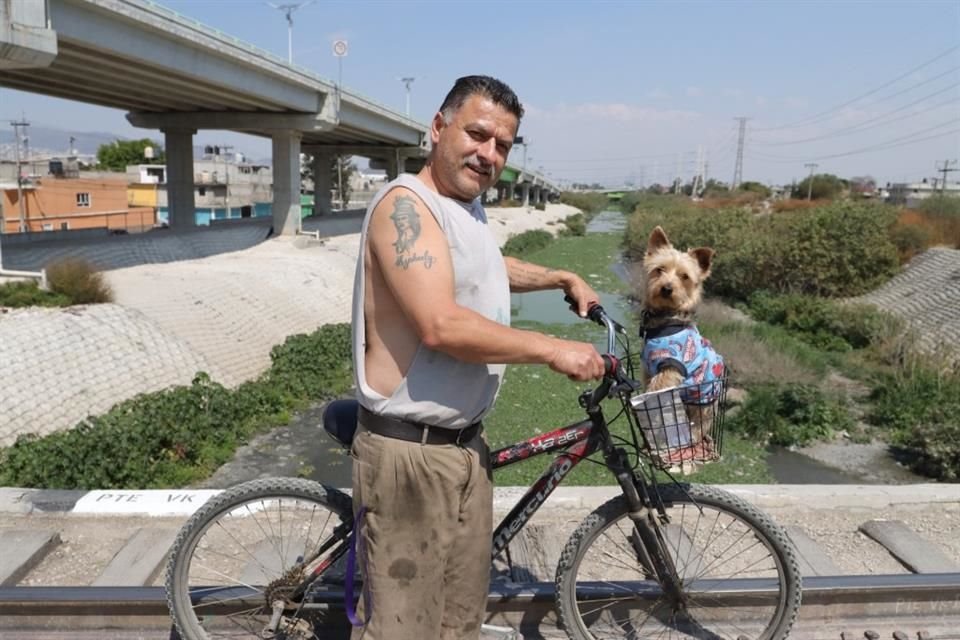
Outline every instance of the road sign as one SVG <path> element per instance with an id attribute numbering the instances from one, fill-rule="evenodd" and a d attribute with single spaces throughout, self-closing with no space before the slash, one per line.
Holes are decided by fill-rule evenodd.
<path id="1" fill-rule="evenodd" d="M 346 57 L 348 50 L 348 42 L 345 40 L 335 40 L 333 43 L 333 52 L 334 56 L 339 57 Z"/>

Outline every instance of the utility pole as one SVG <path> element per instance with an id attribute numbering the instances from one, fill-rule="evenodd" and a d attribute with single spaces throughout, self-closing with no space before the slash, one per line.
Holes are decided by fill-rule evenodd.
<path id="1" fill-rule="evenodd" d="M 678 153 L 677 157 L 676 170 L 676 176 L 674 180 L 674 187 L 673 191 L 675 195 L 681 193 L 682 180 L 681 176 L 682 166 L 682 154 Z"/>
<path id="2" fill-rule="evenodd" d="M 947 182 L 947 173 L 960 170 L 957 167 L 957 160 L 945 160 L 942 166 L 937 166 L 936 170 L 944 174 L 941 183 L 941 195 L 945 195 L 945 189 Z"/>
<path id="3" fill-rule="evenodd" d="M 17 176 L 17 183 L 19 214 L 19 223 L 18 227 L 19 233 L 25 233 L 27 230 L 25 206 L 23 194 L 23 179 L 21 167 L 20 149 L 21 145 L 21 129 L 26 129 L 30 124 L 25 120 L 10 122 L 15 130 L 15 161 Z"/>
<path id="4" fill-rule="evenodd" d="M 731 191 L 735 191 L 739 186 L 742 181 L 743 152 L 745 139 L 746 123 L 748 118 L 744 117 L 739 117 L 734 119 L 739 121 L 739 127 L 738 146 L 733 181 L 731 185 Z"/>
<path id="5" fill-rule="evenodd" d="M 403 77 L 399 79 L 405 85 L 406 91 L 406 116 L 409 117 L 410 115 L 411 104 L 410 100 L 411 96 L 411 84 L 415 81 L 415 77 Z"/>
<path id="6" fill-rule="evenodd" d="M 227 219 L 230 219 L 232 211 L 230 203 L 229 173 L 230 169 L 229 162 L 229 152 L 235 148 L 231 145 L 221 145 L 217 148 L 224 153 L 225 173 L 224 177 L 225 193 L 226 215 Z"/>
<path id="7" fill-rule="evenodd" d="M 811 201 L 812 195 L 812 187 L 814 174 L 814 170 L 818 167 L 818 163 L 806 163 L 804 166 L 810 169 L 810 173 L 808 179 L 808 189 L 807 202 Z"/>

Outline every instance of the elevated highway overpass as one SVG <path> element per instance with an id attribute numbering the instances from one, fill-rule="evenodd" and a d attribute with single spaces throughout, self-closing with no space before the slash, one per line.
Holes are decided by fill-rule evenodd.
<path id="1" fill-rule="evenodd" d="M 147 0 L 16 0 L 0 3 L 0 86 L 125 110 L 133 126 L 160 130 L 164 134 L 171 227 L 192 226 L 194 209 L 193 136 L 200 129 L 224 129 L 271 138 L 274 178 L 273 228 L 279 233 L 295 233 L 300 223 L 300 153 L 312 154 L 317 181 L 315 211 L 330 212 L 330 181 L 326 170 L 335 154 L 366 156 L 393 177 L 399 172 L 418 170 L 430 149 L 427 126 L 269 53 Z M 537 201 L 559 189 L 540 174 L 509 165 L 499 185 L 503 193 L 512 195 L 515 184 Z"/>

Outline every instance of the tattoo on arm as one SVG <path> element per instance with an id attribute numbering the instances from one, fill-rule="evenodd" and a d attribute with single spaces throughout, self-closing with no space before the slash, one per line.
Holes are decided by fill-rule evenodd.
<path id="1" fill-rule="evenodd" d="M 552 275 L 559 270 L 548 268 L 514 259 L 510 263 L 508 271 L 511 289 L 518 292 L 552 288 L 555 286 Z"/>
<path id="2" fill-rule="evenodd" d="M 407 196 L 398 196 L 394 203 L 394 210 L 390 217 L 393 221 L 398 233 L 397 239 L 394 243 L 396 254 L 395 266 L 407 270 L 412 263 L 422 262 L 427 270 L 431 268 L 435 260 L 434 256 L 430 255 L 428 250 L 418 255 L 414 250 L 414 246 L 421 233 L 420 216 L 416 209 L 414 198 Z"/>

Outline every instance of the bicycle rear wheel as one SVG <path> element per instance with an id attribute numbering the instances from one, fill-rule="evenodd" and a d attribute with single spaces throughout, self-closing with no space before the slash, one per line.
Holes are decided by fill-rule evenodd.
<path id="1" fill-rule="evenodd" d="M 305 580 L 304 561 L 312 568 L 326 562 L 342 571 L 332 554 L 342 552 L 352 518 L 351 500 L 346 494 L 311 481 L 285 478 L 272 478 L 251 481 L 234 487 L 213 498 L 194 514 L 181 530 L 172 547 L 167 567 L 166 586 L 168 603 L 175 626 L 184 640 L 265 638 L 286 639 L 314 638 L 322 620 L 311 618 L 290 596 Z M 279 601 L 287 603 L 275 632 L 266 632 L 273 613 L 272 603 Z M 311 558 L 325 545 L 327 550 L 317 558 Z"/>
<path id="2" fill-rule="evenodd" d="M 562 554 L 556 575 L 557 604 L 562 626 L 572 640 L 596 640 L 618 638 L 682 639 L 686 638 L 779 640 L 787 636 L 798 612 L 801 598 L 801 579 L 793 548 L 785 533 L 767 515 L 733 495 L 711 486 L 693 485 L 686 487 L 688 495 L 677 485 L 668 485 L 660 488 L 670 523 L 660 526 L 667 553 L 675 565 L 682 598 L 669 597 L 644 566 L 642 549 L 623 497 L 612 499 L 589 515 L 571 537 Z M 663 552 L 647 549 L 651 555 Z"/>

